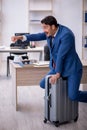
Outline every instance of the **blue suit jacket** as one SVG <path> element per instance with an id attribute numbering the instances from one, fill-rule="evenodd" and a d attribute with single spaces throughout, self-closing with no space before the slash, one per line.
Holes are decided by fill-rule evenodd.
<path id="1" fill-rule="evenodd" d="M 55 65 L 56 65 L 55 70 L 56 73 L 60 73 L 63 76 L 68 76 L 75 73 L 78 73 L 79 70 L 82 69 L 82 64 L 76 52 L 75 45 L 75 38 L 73 32 L 68 28 L 64 26 L 60 25 L 59 24 L 59 29 L 55 37 L 54 38 L 52 46 L 52 49 L 50 46 L 50 38 L 48 37 L 46 37 L 45 33 L 41 33 L 35 34 L 26 35 L 28 41 L 35 41 L 46 40 L 47 38 L 47 42 L 50 50 L 50 69 L 54 68 L 52 66 L 52 60 L 54 61 Z"/>

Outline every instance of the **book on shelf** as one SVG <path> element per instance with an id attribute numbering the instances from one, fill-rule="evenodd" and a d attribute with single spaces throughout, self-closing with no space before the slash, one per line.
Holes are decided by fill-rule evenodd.
<path id="1" fill-rule="evenodd" d="M 29 21 L 31 22 L 40 22 L 40 20 L 36 20 L 32 19 L 32 20 Z"/>

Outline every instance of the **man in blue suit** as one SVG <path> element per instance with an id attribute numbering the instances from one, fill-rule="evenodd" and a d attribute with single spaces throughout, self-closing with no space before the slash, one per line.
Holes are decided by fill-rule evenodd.
<path id="1" fill-rule="evenodd" d="M 75 37 L 72 31 L 68 28 L 62 25 L 58 24 L 57 25 L 57 20 L 52 16 L 48 16 L 41 20 L 41 24 L 43 29 L 43 33 L 32 34 L 23 36 L 15 36 L 11 38 L 13 42 L 17 41 L 19 39 L 23 40 L 34 41 L 47 40 L 48 45 L 50 52 L 50 66 L 49 64 L 50 70 L 47 75 L 51 74 L 50 82 L 53 84 L 55 83 L 57 79 L 61 76 L 63 77 L 67 77 L 68 83 L 68 95 L 71 100 L 74 100 L 82 102 L 87 102 L 87 91 L 80 91 L 79 88 L 82 75 L 82 64 L 76 52 L 75 45 Z M 45 88 L 45 77 L 41 80 L 40 85 L 43 88 Z"/>

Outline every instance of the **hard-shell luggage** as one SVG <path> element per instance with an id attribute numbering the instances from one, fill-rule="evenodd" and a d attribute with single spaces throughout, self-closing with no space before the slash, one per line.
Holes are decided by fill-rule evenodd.
<path id="1" fill-rule="evenodd" d="M 44 118 L 44 122 L 45 124 L 48 120 L 49 121 L 55 124 L 55 126 L 58 126 L 62 123 L 67 122 L 73 121 L 71 120 L 77 121 L 78 119 L 78 102 L 76 101 L 71 101 L 68 96 L 68 90 L 67 79 L 62 78 L 62 77 L 57 80 L 56 84 L 50 84 L 49 81 L 50 76 L 46 76 L 45 92 L 45 96 L 44 98 L 45 102 L 44 106 L 45 106 Z"/>

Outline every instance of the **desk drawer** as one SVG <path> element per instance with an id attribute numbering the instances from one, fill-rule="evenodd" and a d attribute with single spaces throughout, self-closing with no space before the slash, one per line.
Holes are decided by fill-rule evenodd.
<path id="1" fill-rule="evenodd" d="M 41 67 L 40 68 L 38 67 L 34 67 L 30 68 L 19 68 L 15 71 L 18 71 L 15 73 L 17 73 L 16 77 L 17 75 L 17 85 L 20 86 L 24 86 L 35 85 L 39 85 L 40 80 L 48 73 L 49 69 L 48 67 L 43 67 L 45 68 Z"/>

